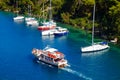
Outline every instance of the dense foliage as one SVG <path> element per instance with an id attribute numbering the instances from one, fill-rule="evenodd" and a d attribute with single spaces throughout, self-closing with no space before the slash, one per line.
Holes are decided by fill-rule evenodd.
<path id="1" fill-rule="evenodd" d="M 96 5 L 96 10 L 95 23 L 95 27 L 97 35 L 98 35 L 102 38 L 106 39 L 110 39 L 115 37 L 120 38 L 120 15 L 120 0 L 85 0 L 52 0 L 52 14 L 54 19 L 74 26 L 81 29 L 88 30 L 86 31 L 91 31 L 92 25 L 92 17 L 94 2 Z M 0 0 L 0 9 L 2 10 L 15 12 L 19 11 L 20 14 L 28 14 L 30 8 L 27 6 L 31 6 L 31 11 L 32 15 L 36 16 L 43 17 L 43 11 L 47 19 L 48 15 L 47 15 L 49 12 L 49 0 Z M 43 7 L 43 3 L 44 5 L 44 10 Z"/>

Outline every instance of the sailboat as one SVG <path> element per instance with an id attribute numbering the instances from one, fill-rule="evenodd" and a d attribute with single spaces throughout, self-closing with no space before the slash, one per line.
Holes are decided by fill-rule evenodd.
<path id="1" fill-rule="evenodd" d="M 19 11 L 17 11 L 17 16 L 13 18 L 14 21 L 18 21 L 21 20 L 19 21 L 24 20 L 24 16 L 22 16 L 18 15 Z M 16 3 L 17 9 L 18 7 L 18 0 Z"/>
<path id="2" fill-rule="evenodd" d="M 109 49 L 109 44 L 108 46 L 107 42 L 104 42 L 94 43 L 94 27 L 95 13 L 95 5 L 94 3 L 93 16 L 93 21 L 92 34 L 92 45 L 91 46 L 83 47 L 82 46 L 81 51 L 82 53 L 95 52 L 107 49 L 108 47 Z"/>
<path id="3" fill-rule="evenodd" d="M 37 20 L 33 17 L 31 17 L 31 6 L 29 4 L 28 6 L 29 10 L 28 8 L 29 17 L 27 17 L 25 18 L 25 22 L 27 25 L 28 26 L 38 26 L 39 24 Z"/>
<path id="4" fill-rule="evenodd" d="M 45 30 L 49 30 L 54 29 L 56 27 L 56 23 L 52 20 L 52 15 L 51 4 L 51 0 L 50 1 L 49 14 L 49 21 L 47 22 L 44 21 L 42 24 L 42 26 L 40 26 L 39 25 L 38 30 L 43 31 L 47 34 Z M 44 9 L 43 11 L 43 17 L 44 15 Z M 43 4 L 43 9 L 44 7 L 44 2 Z M 47 32 L 48 32 L 49 31 L 47 31 Z"/>

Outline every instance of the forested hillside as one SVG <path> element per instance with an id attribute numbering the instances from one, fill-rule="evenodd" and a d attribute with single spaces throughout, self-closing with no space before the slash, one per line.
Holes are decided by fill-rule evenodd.
<path id="1" fill-rule="evenodd" d="M 89 31 L 91 31 L 92 23 L 92 16 L 94 3 L 96 4 L 96 8 L 95 25 L 96 32 L 101 38 L 108 39 L 108 40 L 113 38 L 116 37 L 119 39 L 120 39 L 120 4 L 120 0 L 85 0 L 52 0 L 52 14 L 54 19 L 58 21 L 59 21 L 72 25 L 77 28 L 83 29 Z M 29 9 L 28 5 L 31 6 L 31 11 L 32 15 L 40 17 L 42 17 L 44 11 L 45 13 L 46 17 L 47 17 L 49 6 L 49 0 L 0 0 L 0 9 L 6 11 L 10 11 L 14 12 L 19 11 L 20 14 L 28 14 L 28 9 Z M 44 10 L 43 9 L 43 3 L 44 5 Z"/>

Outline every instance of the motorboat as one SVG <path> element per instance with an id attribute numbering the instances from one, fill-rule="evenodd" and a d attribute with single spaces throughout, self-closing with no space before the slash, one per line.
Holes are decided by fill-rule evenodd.
<path id="1" fill-rule="evenodd" d="M 61 36 L 66 35 L 70 32 L 66 29 L 68 28 L 56 27 L 56 31 L 54 33 L 55 36 Z"/>
<path id="2" fill-rule="evenodd" d="M 47 36 L 54 35 L 54 34 L 56 31 L 56 29 L 49 29 L 51 30 L 47 30 L 41 31 L 41 35 L 43 36 Z"/>

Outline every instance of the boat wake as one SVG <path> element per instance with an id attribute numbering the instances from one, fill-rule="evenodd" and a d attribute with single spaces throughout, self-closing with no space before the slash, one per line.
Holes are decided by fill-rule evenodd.
<path id="1" fill-rule="evenodd" d="M 92 78 L 90 78 L 81 73 L 76 71 L 69 68 L 62 68 L 62 70 L 66 71 L 73 74 L 78 76 L 79 77 L 80 77 L 86 80 L 92 80 Z"/>
<path id="2" fill-rule="evenodd" d="M 62 68 L 60 68 L 60 69 L 68 72 L 72 74 L 77 75 L 77 76 L 86 80 L 92 80 L 92 78 L 88 77 L 81 73 L 72 69 L 70 69 L 71 65 L 68 65 L 68 67 Z M 38 61 L 36 62 L 40 63 L 44 65 L 47 65 L 52 68 L 54 67 L 51 65 L 46 64 L 43 62 Z"/>

